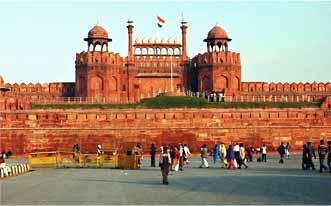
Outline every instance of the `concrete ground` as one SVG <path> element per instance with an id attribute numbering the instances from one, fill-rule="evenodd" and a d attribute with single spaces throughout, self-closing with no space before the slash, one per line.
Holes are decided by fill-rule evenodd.
<path id="1" fill-rule="evenodd" d="M 331 173 L 325 173 L 321 174 L 317 171 L 302 171 L 300 157 L 298 156 L 286 161 L 283 165 L 278 164 L 278 157 L 271 157 L 267 163 L 249 163 L 249 169 L 226 170 L 212 164 L 210 168 L 198 168 L 200 162 L 198 158 L 194 158 L 188 166 L 181 172 L 172 172 L 169 177 L 170 185 L 161 185 L 161 174 L 159 168 L 149 168 L 149 159 L 145 158 L 141 170 L 101 169 L 44 169 L 31 172 L 23 175 L 0 180 L 0 205 L 25 205 L 81 205 L 142 204 L 192 204 L 196 205 L 211 204 L 307 204 L 331 204 Z"/>

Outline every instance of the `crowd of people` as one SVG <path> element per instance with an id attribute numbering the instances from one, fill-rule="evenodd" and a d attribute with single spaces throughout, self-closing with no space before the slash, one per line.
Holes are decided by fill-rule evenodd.
<path id="1" fill-rule="evenodd" d="M 318 146 L 317 153 L 318 151 L 319 163 L 320 167 L 319 172 L 323 174 L 324 171 L 329 169 L 330 174 L 331 172 L 331 141 L 328 141 L 328 146 L 325 145 L 324 140 L 320 140 L 320 144 Z M 313 160 L 313 158 L 316 159 L 316 158 L 315 150 L 311 142 L 306 142 L 308 143 L 303 145 L 302 160 L 302 170 L 308 170 L 311 168 L 312 170 L 316 170 Z M 324 165 L 326 160 L 327 160 L 327 165 L 329 166 Z"/>
<path id="2" fill-rule="evenodd" d="M 266 145 L 264 144 L 260 147 L 256 148 L 249 146 L 245 148 L 243 143 L 238 143 L 230 144 L 227 148 L 223 142 L 220 145 L 216 144 L 211 148 L 211 153 L 208 152 L 208 148 L 206 144 L 203 144 L 200 149 L 201 164 L 199 167 L 209 168 L 208 158 L 209 154 L 212 158 L 213 165 L 219 163 L 221 168 L 234 169 L 248 168 L 248 162 L 253 162 L 253 155 L 257 154 L 257 162 L 267 162 L 267 154 L 268 150 Z M 161 153 L 159 163 L 163 178 L 163 184 L 168 184 L 168 175 L 170 170 L 179 171 L 183 171 L 183 165 L 189 164 L 188 158 L 191 154 L 186 144 L 179 144 L 168 146 L 162 145 L 160 149 Z M 325 146 L 322 139 L 318 148 L 318 152 L 320 164 L 320 172 L 329 169 L 331 174 L 331 141 L 328 142 L 328 146 Z M 316 158 L 313 146 L 310 141 L 304 146 L 303 153 L 303 159 L 302 168 L 305 170 L 311 168 L 315 171 L 315 167 L 311 157 Z M 281 142 L 277 150 L 280 156 L 279 164 L 284 164 L 284 159 L 290 160 L 291 145 L 288 143 Z M 155 146 L 152 144 L 151 151 L 151 155 L 152 159 L 151 166 L 155 168 L 155 156 L 157 152 Z M 327 167 L 324 163 L 327 158 Z"/>

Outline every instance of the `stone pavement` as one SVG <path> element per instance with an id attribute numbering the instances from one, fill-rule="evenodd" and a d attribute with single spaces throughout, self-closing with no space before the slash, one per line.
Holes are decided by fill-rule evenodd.
<path id="1" fill-rule="evenodd" d="M 200 162 L 198 158 L 194 158 L 189 166 L 185 168 L 183 172 L 172 172 L 169 177 L 170 185 L 161 185 L 161 174 L 159 168 L 148 168 L 149 159 L 145 158 L 143 168 L 139 170 L 99 169 L 45 169 L 18 176 L 0 180 L 1 205 L 13 204 L 18 205 L 28 204 L 33 205 L 81 205 L 142 204 L 193 204 L 197 205 L 204 204 L 331 204 L 331 173 L 325 173 L 321 174 L 316 171 L 302 171 L 300 155 L 279 165 L 277 157 L 273 157 L 266 163 L 251 162 L 248 169 L 234 170 L 221 169 L 211 164 L 211 168 L 198 168 Z"/>

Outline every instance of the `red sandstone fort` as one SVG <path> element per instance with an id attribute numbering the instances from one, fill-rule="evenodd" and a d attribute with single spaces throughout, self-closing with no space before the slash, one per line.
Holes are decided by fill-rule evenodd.
<path id="1" fill-rule="evenodd" d="M 223 28 L 217 25 L 210 30 L 204 40 L 207 46 L 206 52 L 190 58 L 187 54 L 187 22 L 183 19 L 180 26 L 181 40 L 170 38 L 146 38 L 133 40 L 134 32 L 133 20 L 128 20 L 128 57 L 123 57 L 109 50 L 108 45 L 112 40 L 105 29 L 99 25 L 93 27 L 84 40 L 87 44 L 87 50 L 76 54 L 75 82 L 57 82 L 45 84 L 36 83 L 8 84 L 0 75 L 0 141 L 0 150 L 9 149 L 18 153 L 37 151 L 53 150 L 61 148 L 70 149 L 77 141 L 88 150 L 94 150 L 97 144 L 101 143 L 108 147 L 121 147 L 140 142 L 146 147 L 151 143 L 171 143 L 186 142 L 197 148 L 204 142 L 212 144 L 222 141 L 226 142 L 239 141 L 254 145 L 265 143 L 272 147 L 276 147 L 280 141 L 289 141 L 298 149 L 305 140 L 317 141 L 321 138 L 331 139 L 331 118 L 330 105 L 331 83 L 302 83 L 242 82 L 240 54 L 229 50 L 231 39 Z M 248 101 L 255 102 L 321 102 L 320 108 L 282 109 L 215 109 L 131 110 L 40 110 L 30 110 L 30 103 L 96 102 L 101 103 L 132 103 L 144 98 L 156 96 L 161 93 L 168 93 L 174 95 L 185 95 L 186 91 L 203 92 L 219 92 L 225 94 L 225 101 L 232 102 Z"/>

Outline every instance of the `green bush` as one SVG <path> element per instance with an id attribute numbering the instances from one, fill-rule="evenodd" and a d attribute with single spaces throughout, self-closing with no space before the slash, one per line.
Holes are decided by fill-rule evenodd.
<path id="1" fill-rule="evenodd" d="M 31 104 L 31 109 L 124 109 L 147 108 L 155 108 L 159 109 L 176 108 L 308 108 L 318 108 L 320 104 L 319 102 L 209 102 L 205 99 L 196 97 L 182 96 L 160 96 L 158 97 L 142 99 L 140 103 L 134 104 Z"/>

